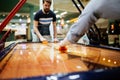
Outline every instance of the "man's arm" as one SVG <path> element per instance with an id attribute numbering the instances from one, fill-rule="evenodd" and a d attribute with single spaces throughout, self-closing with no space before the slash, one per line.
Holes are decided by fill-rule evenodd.
<path id="1" fill-rule="evenodd" d="M 57 35 L 57 33 L 56 22 L 53 22 L 53 26 L 54 34 L 54 42 L 58 42 Z"/>
<path id="2" fill-rule="evenodd" d="M 63 41 L 61 41 L 61 45 L 66 45 L 70 43 L 74 43 L 78 41 L 85 33 L 89 28 L 91 26 L 99 19 L 96 17 L 95 10 L 96 12 L 96 7 L 94 7 L 96 2 L 96 0 L 91 0 L 91 1 L 87 6 L 87 8 L 86 6 L 82 13 L 79 17 L 78 21 L 72 25 L 68 33 L 67 34 L 67 35 Z"/>
<path id="3" fill-rule="evenodd" d="M 57 31 L 56 26 L 56 22 L 53 22 L 53 26 L 54 34 L 54 38 L 57 38 Z"/>
<path id="4" fill-rule="evenodd" d="M 72 27 L 67 35 L 67 40 L 71 41 L 69 42 L 73 42 L 73 43 L 78 41 L 84 34 L 89 28 L 90 27 L 100 18 L 115 19 L 119 18 L 120 16 L 120 9 L 118 9 L 120 6 L 120 0 L 108 0 L 110 1 L 104 0 L 91 0 L 82 12 L 82 13 L 79 17 L 78 22 L 76 22 L 76 23 L 72 25 Z M 112 4 L 112 5 L 109 4 L 113 3 Z"/>
<path id="5" fill-rule="evenodd" d="M 82 12 L 82 13 L 79 18 L 78 21 L 79 22 L 77 22 L 74 24 L 73 24 L 66 37 L 61 43 L 63 45 L 67 45 L 67 44 L 72 42 L 73 43 L 78 41 L 84 34 L 89 28 L 91 26 L 100 18 L 116 19 L 120 17 L 120 9 L 117 9 L 120 7 L 119 2 L 120 4 L 120 0 L 108 0 L 110 1 L 104 0 L 91 0 L 89 3 Z"/>
<path id="6" fill-rule="evenodd" d="M 34 28 L 33 26 L 34 31 L 40 40 L 43 41 L 47 39 L 44 38 L 43 37 L 40 33 L 38 29 L 38 21 L 35 21 L 34 19 Z"/>

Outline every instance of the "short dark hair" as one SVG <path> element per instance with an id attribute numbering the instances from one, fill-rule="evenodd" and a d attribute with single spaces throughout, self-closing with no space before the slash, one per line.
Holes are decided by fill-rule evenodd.
<path id="1" fill-rule="evenodd" d="M 43 4 L 44 2 L 48 2 L 50 4 L 53 2 L 50 0 L 43 0 Z"/>

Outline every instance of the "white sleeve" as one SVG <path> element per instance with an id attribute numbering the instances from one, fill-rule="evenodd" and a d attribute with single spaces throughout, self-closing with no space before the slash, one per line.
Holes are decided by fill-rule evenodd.
<path id="1" fill-rule="evenodd" d="M 90 4 L 86 6 L 82 13 L 79 17 L 78 21 L 74 24 L 72 25 L 66 37 L 67 39 L 68 40 L 73 43 L 78 41 L 80 37 L 82 37 L 86 31 L 87 31 L 89 27 L 93 25 L 97 20 L 96 15 L 95 17 L 94 12 L 95 8 L 91 6 L 95 4 L 93 3 L 88 3 Z"/>
<path id="2" fill-rule="evenodd" d="M 100 18 L 116 19 L 118 19 L 116 18 L 120 19 L 120 8 L 119 10 L 120 6 L 120 0 L 108 0 L 110 1 L 106 0 L 91 0 L 85 8 L 79 17 L 78 21 L 74 24 L 72 25 L 66 37 L 67 39 L 68 40 L 73 43 L 78 41 L 84 34 L 89 28 L 90 27 Z"/>

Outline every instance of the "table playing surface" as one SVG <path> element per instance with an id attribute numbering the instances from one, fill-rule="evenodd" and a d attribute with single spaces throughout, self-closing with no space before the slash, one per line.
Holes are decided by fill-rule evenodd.
<path id="1" fill-rule="evenodd" d="M 63 74 L 75 72 L 89 71 L 88 67 L 87 66 L 84 62 L 84 61 L 88 61 L 93 63 L 102 65 L 112 67 L 119 67 L 120 65 L 120 52 L 118 51 L 105 49 L 93 47 L 86 46 L 77 44 L 72 44 L 65 47 L 67 47 L 67 51 L 63 53 L 59 51 L 59 44 L 57 43 L 49 43 L 45 44 L 39 43 L 22 43 L 18 44 L 6 55 L 4 59 L 1 60 L 0 65 L 0 79 L 9 79 L 31 77 L 38 76 L 42 76 L 54 74 Z"/>

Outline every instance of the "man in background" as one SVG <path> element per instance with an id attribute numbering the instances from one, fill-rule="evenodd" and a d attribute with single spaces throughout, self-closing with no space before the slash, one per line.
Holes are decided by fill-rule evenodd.
<path id="1" fill-rule="evenodd" d="M 56 16 L 54 12 L 50 10 L 51 2 L 52 4 L 51 0 L 43 0 L 43 9 L 40 10 L 35 14 L 34 19 L 34 31 L 37 36 L 39 39 L 39 41 L 50 41 L 51 37 L 50 39 L 50 32 L 49 27 L 52 21 L 54 33 L 54 41 L 58 41 L 57 38 L 56 22 Z"/>

